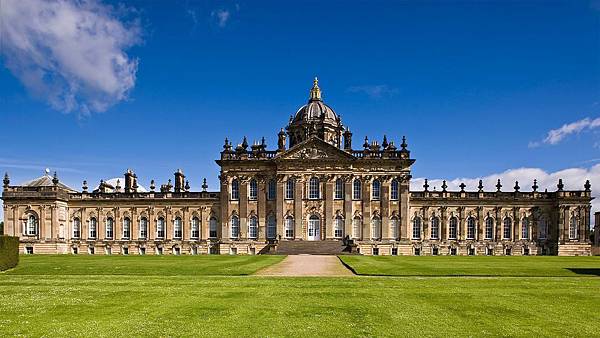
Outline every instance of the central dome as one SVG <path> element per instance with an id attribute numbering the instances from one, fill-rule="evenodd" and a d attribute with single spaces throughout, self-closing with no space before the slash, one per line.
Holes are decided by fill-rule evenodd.
<path id="1" fill-rule="evenodd" d="M 286 129 L 290 138 L 290 147 L 305 140 L 314 135 L 334 145 L 339 147 L 341 135 L 343 128 L 342 123 L 340 118 L 331 107 L 324 103 L 321 97 L 321 91 L 318 85 L 318 79 L 315 77 L 313 86 L 310 91 L 310 95 L 308 103 L 301 107 L 290 120 L 290 122 Z"/>
<path id="2" fill-rule="evenodd" d="M 339 118 L 332 108 L 327 105 L 321 100 L 313 100 L 311 99 L 308 103 L 300 108 L 296 113 L 293 119 L 292 123 L 299 122 L 308 122 L 316 120 L 327 122 L 333 124 L 339 122 Z"/>

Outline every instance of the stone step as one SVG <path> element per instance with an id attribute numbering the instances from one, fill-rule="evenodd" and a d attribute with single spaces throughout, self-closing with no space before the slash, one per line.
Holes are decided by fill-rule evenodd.
<path id="1" fill-rule="evenodd" d="M 342 241 L 332 240 L 324 240 L 322 241 L 281 241 L 275 246 L 274 250 L 269 250 L 269 254 L 292 255 L 304 254 L 323 255 L 335 255 L 356 253 L 352 246 L 344 245 Z"/>

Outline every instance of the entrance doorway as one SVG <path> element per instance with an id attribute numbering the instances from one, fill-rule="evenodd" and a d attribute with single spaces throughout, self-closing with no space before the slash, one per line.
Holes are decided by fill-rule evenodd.
<path id="1" fill-rule="evenodd" d="M 307 236 L 307 240 L 311 241 L 320 240 L 320 220 L 319 216 L 315 215 L 311 215 L 308 221 Z"/>

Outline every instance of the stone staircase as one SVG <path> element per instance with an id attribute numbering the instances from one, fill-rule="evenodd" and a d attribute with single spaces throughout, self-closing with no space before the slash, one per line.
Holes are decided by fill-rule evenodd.
<path id="1" fill-rule="evenodd" d="M 335 255 L 356 253 L 356 250 L 353 245 L 344 245 L 343 241 L 333 240 L 311 241 L 304 241 L 300 240 L 296 241 L 290 241 L 282 240 L 277 243 L 277 245 L 269 250 L 268 254 L 287 255 L 309 254 L 312 255 Z"/>

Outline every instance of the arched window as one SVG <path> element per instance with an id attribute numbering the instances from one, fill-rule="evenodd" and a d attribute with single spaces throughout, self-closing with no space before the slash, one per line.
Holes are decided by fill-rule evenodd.
<path id="1" fill-rule="evenodd" d="M 398 200 L 399 198 L 399 185 L 397 180 L 395 179 L 394 178 L 391 182 L 390 191 L 391 189 L 390 195 L 390 199 L 393 200 Z"/>
<path id="2" fill-rule="evenodd" d="M 234 216 L 231 217 L 231 237 L 232 239 L 236 239 L 239 237 L 240 229 L 240 224 L 239 217 L 234 215 Z"/>
<path id="3" fill-rule="evenodd" d="M 114 235 L 114 222 L 113 218 L 109 217 L 106 220 L 106 238 L 108 239 L 112 239 Z"/>
<path id="4" fill-rule="evenodd" d="M 376 216 L 372 218 L 371 223 L 371 238 L 374 239 L 380 239 L 381 237 L 381 218 L 378 216 Z"/>
<path id="5" fill-rule="evenodd" d="M 286 188 L 285 195 L 285 199 L 294 199 L 294 193 L 295 183 L 294 179 L 291 178 L 286 181 Z"/>
<path id="6" fill-rule="evenodd" d="M 285 218 L 285 234 L 286 238 L 294 238 L 294 221 L 293 217 L 289 216 Z"/>
<path id="7" fill-rule="evenodd" d="M 390 233 L 392 238 L 395 239 L 399 238 L 399 219 L 395 216 L 393 216 L 390 220 Z"/>
<path id="8" fill-rule="evenodd" d="M 215 217 L 211 217 L 209 220 L 209 237 L 212 238 L 216 238 L 218 233 L 218 225 L 217 220 Z"/>
<path id="9" fill-rule="evenodd" d="M 341 178 L 337 178 L 335 182 L 335 191 L 334 198 L 337 199 L 344 199 L 344 183 L 342 179 Z"/>
<path id="10" fill-rule="evenodd" d="M 354 239 L 358 239 L 361 238 L 361 231 L 362 225 L 361 218 L 357 216 L 356 215 L 353 219 L 353 237 Z"/>
<path id="11" fill-rule="evenodd" d="M 512 219 L 508 217 L 507 216 L 504 220 L 503 238 L 505 239 L 509 239 L 511 238 L 512 226 Z"/>
<path id="12" fill-rule="evenodd" d="M 529 239 L 529 221 L 527 217 L 524 217 L 521 222 L 521 238 L 524 239 Z"/>
<path id="13" fill-rule="evenodd" d="M 252 216 L 249 218 L 248 231 L 248 237 L 254 239 L 258 237 L 258 220 L 256 216 Z"/>
<path id="14" fill-rule="evenodd" d="M 231 184 L 231 199 L 234 200 L 239 200 L 239 181 L 236 179 L 234 179 Z"/>
<path id="15" fill-rule="evenodd" d="M 276 181 L 274 180 L 270 180 L 268 183 L 267 199 L 270 200 L 275 200 L 276 198 Z"/>
<path id="16" fill-rule="evenodd" d="M 37 233 L 37 220 L 34 215 L 30 215 L 28 216 L 27 217 L 27 221 L 25 225 L 22 229 L 24 234 L 28 236 L 35 236 Z"/>
<path id="17" fill-rule="evenodd" d="M 163 217 L 159 217 L 157 221 L 157 232 L 156 237 L 160 239 L 163 239 L 165 236 L 165 221 Z"/>
<path id="18" fill-rule="evenodd" d="M 539 237 L 541 239 L 546 239 L 547 237 L 548 228 L 547 225 L 547 221 L 545 217 L 543 217 L 538 221 Z"/>
<path id="19" fill-rule="evenodd" d="M 177 239 L 181 239 L 182 237 L 182 221 L 180 217 L 177 217 L 174 221 L 174 238 Z"/>
<path id="20" fill-rule="evenodd" d="M 252 200 L 256 200 L 258 195 L 258 184 L 256 180 L 255 179 L 251 179 L 249 185 L 249 199 Z"/>
<path id="21" fill-rule="evenodd" d="M 127 217 L 123 219 L 123 239 L 129 239 L 130 237 L 131 220 Z"/>
<path id="22" fill-rule="evenodd" d="M 372 183 L 372 199 L 375 200 L 379 200 L 381 196 L 381 185 L 380 181 L 376 179 Z"/>
<path id="23" fill-rule="evenodd" d="M 89 227 L 89 238 L 94 239 L 97 237 L 97 219 L 94 217 L 93 216 L 90 220 Z"/>
<path id="24" fill-rule="evenodd" d="M 476 222 L 474 217 L 468 217 L 467 220 L 467 239 L 475 239 L 476 227 Z"/>
<path id="25" fill-rule="evenodd" d="M 267 238 L 270 239 L 274 239 L 276 236 L 277 231 L 276 226 L 276 220 L 275 216 L 271 215 L 267 217 Z"/>
<path id="26" fill-rule="evenodd" d="M 140 220 L 140 224 L 139 235 L 140 239 L 145 239 L 147 238 L 148 230 L 148 220 L 146 217 L 142 217 Z"/>
<path id="27" fill-rule="evenodd" d="M 200 221 L 198 217 L 193 217 L 191 223 L 191 238 L 195 239 L 199 238 L 199 235 Z"/>
<path id="28" fill-rule="evenodd" d="M 355 179 L 353 182 L 353 200 L 361 200 L 362 198 L 362 185 L 360 180 L 359 179 Z"/>
<path id="29" fill-rule="evenodd" d="M 421 237 L 421 228 L 422 222 L 420 217 L 415 217 L 413 220 L 413 231 L 412 238 L 415 239 L 420 239 Z"/>
<path id="30" fill-rule="evenodd" d="M 319 199 L 320 197 L 320 183 L 318 178 L 314 177 L 311 177 L 309 181 L 309 199 Z"/>
<path id="31" fill-rule="evenodd" d="M 569 231 L 569 239 L 577 239 L 578 237 L 578 230 L 577 226 L 578 224 L 576 217 L 574 217 L 572 216 L 570 220 Z"/>
<path id="32" fill-rule="evenodd" d="M 439 232 L 440 222 L 438 217 L 433 217 L 431 220 L 431 239 L 435 240 L 439 239 Z"/>
<path id="33" fill-rule="evenodd" d="M 485 235 L 485 239 L 487 239 L 489 240 L 493 238 L 494 220 L 492 217 L 488 217 L 486 220 Z"/>
<path id="34" fill-rule="evenodd" d="M 452 217 L 449 221 L 448 238 L 453 240 L 457 239 L 457 232 L 458 224 L 458 220 L 456 217 Z"/>
<path id="35" fill-rule="evenodd" d="M 80 220 L 79 218 L 75 218 L 73 221 L 73 238 L 80 238 L 81 225 Z"/>
<path id="36" fill-rule="evenodd" d="M 334 237 L 337 238 L 342 238 L 344 235 L 344 221 L 342 217 L 340 216 L 336 216 L 335 220 L 334 229 Z"/>

